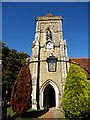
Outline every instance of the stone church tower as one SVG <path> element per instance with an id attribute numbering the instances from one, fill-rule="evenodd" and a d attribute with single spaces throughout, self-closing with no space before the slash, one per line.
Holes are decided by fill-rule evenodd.
<path id="1" fill-rule="evenodd" d="M 61 103 L 61 99 L 63 94 L 63 90 L 65 81 L 65 79 L 69 65 L 66 61 L 68 61 L 67 50 L 66 40 L 63 39 L 62 23 L 63 19 L 61 16 L 53 16 L 49 13 L 45 16 L 38 16 L 36 19 L 36 25 L 35 40 L 33 41 L 32 48 L 32 53 L 31 60 L 29 65 L 31 73 L 32 79 L 32 109 L 38 109 L 38 108 L 42 109 L 46 107 L 54 107 L 59 108 Z"/>

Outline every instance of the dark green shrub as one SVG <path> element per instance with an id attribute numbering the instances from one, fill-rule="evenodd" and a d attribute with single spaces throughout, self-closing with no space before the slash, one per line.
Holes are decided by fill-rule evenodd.
<path id="1" fill-rule="evenodd" d="M 88 89 L 88 82 L 86 76 L 86 74 L 85 74 L 83 69 L 79 66 L 74 64 L 72 64 L 71 63 L 70 68 L 67 75 L 65 85 L 64 92 L 62 100 L 61 105 L 64 111 L 66 117 L 69 117 L 71 119 L 83 119 L 87 117 L 87 112 L 89 108 L 89 104 L 88 100 L 89 102 Z"/>

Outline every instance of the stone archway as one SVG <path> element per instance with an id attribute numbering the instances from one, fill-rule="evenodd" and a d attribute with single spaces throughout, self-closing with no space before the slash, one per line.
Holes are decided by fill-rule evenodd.
<path id="1" fill-rule="evenodd" d="M 45 106 L 44 100 L 46 99 L 44 97 L 45 97 L 45 89 L 47 92 L 50 87 L 51 91 L 55 92 L 55 95 L 52 96 L 55 98 L 55 103 L 51 103 L 51 104 L 49 104 L 51 107 L 54 107 L 55 106 L 56 108 L 59 108 L 60 107 L 60 101 L 59 101 L 59 90 L 57 86 L 52 80 L 48 80 L 43 83 L 40 89 L 40 93 L 39 93 L 39 105 L 40 105 L 40 109 L 43 109 Z M 48 87 L 49 86 L 49 88 Z M 49 99 L 49 100 L 51 100 Z M 48 103 L 47 103 L 48 104 Z M 52 104 L 52 105 L 51 105 Z"/>

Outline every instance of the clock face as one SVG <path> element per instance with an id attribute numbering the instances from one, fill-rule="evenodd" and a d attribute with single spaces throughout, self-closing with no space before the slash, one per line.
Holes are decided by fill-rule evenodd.
<path id="1" fill-rule="evenodd" d="M 53 44 L 49 41 L 46 45 L 46 48 L 51 49 L 53 48 Z"/>

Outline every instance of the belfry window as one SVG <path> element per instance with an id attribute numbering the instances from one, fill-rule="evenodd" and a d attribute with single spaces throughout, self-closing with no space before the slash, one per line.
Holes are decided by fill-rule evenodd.
<path id="1" fill-rule="evenodd" d="M 46 30 L 46 40 L 48 41 L 52 41 L 52 34 L 49 28 Z"/>

